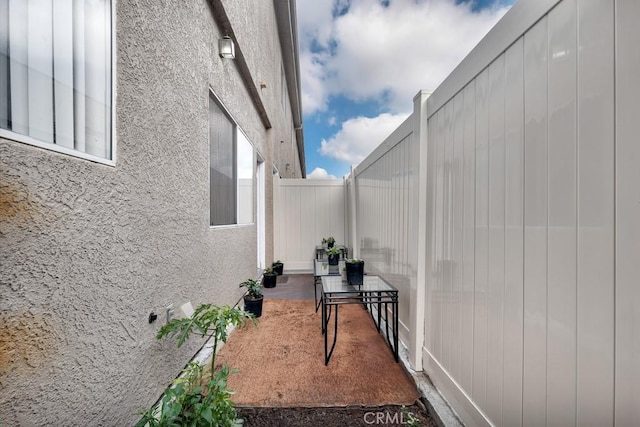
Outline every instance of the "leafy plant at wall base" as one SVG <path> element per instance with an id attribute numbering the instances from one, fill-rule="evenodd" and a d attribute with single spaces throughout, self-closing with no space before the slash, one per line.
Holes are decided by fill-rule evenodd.
<path id="1" fill-rule="evenodd" d="M 277 274 L 274 269 L 273 267 L 269 267 L 264 270 L 262 284 L 265 288 L 272 288 L 276 286 L 277 280 Z"/>
<path id="2" fill-rule="evenodd" d="M 141 427 L 146 425 L 150 427 L 179 426 L 234 426 L 237 415 L 231 399 L 231 393 L 226 387 L 228 377 L 230 373 L 228 368 L 225 364 L 217 371 L 215 375 L 206 385 L 202 387 L 204 368 L 196 362 L 191 362 L 185 370 L 183 376 L 174 381 L 173 386 L 166 391 L 156 415 L 156 411 L 152 408 L 145 412 L 142 420 L 136 425 Z"/>
<path id="3" fill-rule="evenodd" d="M 262 284 L 256 280 L 252 279 L 248 279 L 240 284 L 239 287 L 246 287 L 248 292 L 243 296 L 244 304 L 244 310 L 253 314 L 256 318 L 261 317 L 262 313 L 263 299 L 264 301 L 263 295 L 261 290 Z"/>
<path id="4" fill-rule="evenodd" d="M 279 275 L 282 275 L 283 273 L 283 269 L 284 265 L 282 261 L 278 260 L 277 260 L 272 263 L 272 267 L 275 273 Z"/>
<path id="5" fill-rule="evenodd" d="M 237 308 L 204 304 L 197 308 L 190 318 L 173 319 L 162 327 L 156 336 L 158 340 L 168 337 L 176 339 L 178 348 L 192 335 L 213 337 L 213 353 L 211 359 L 209 380 L 205 381 L 205 367 L 195 362 L 190 362 L 180 377 L 173 382 L 173 386 L 166 390 L 158 408 L 152 407 L 143 413 L 136 427 L 195 426 L 235 426 L 237 415 L 231 399 L 231 391 L 227 389 L 227 379 L 231 372 L 225 364 L 215 372 L 215 358 L 219 343 L 228 341 L 228 327 L 244 325 L 249 318 L 256 324 L 255 317 Z"/>
<path id="6" fill-rule="evenodd" d="M 403 416 L 403 420 L 406 425 L 410 427 L 419 427 L 420 423 L 420 422 L 419 418 L 415 417 L 411 412 L 410 413 L 404 404 L 401 408 L 401 409 Z"/>
<path id="7" fill-rule="evenodd" d="M 261 285 L 259 281 L 252 279 L 247 279 L 247 280 L 241 283 L 240 283 L 239 287 L 246 287 L 249 295 L 251 296 L 249 297 L 256 299 L 262 296 L 261 287 Z"/>

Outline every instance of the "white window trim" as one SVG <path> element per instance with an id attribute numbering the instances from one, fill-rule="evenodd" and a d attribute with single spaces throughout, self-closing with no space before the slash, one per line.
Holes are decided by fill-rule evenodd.
<path id="1" fill-rule="evenodd" d="M 111 159 L 106 159 L 79 151 L 51 143 L 44 142 L 26 135 L 21 134 L 5 129 L 0 128 L 0 137 L 9 140 L 33 146 L 55 152 L 110 166 L 115 167 L 117 160 L 116 113 L 116 78 L 117 74 L 116 63 L 116 4 L 117 0 L 111 0 L 111 126 Z"/>
<path id="2" fill-rule="evenodd" d="M 226 229 L 233 228 L 254 227 L 256 223 L 250 223 L 246 224 L 236 224 L 216 225 L 210 225 L 209 228 L 212 229 Z"/>

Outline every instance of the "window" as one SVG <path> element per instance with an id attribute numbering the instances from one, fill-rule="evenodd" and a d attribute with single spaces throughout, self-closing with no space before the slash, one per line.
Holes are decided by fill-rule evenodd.
<path id="1" fill-rule="evenodd" d="M 31 0 L 0 0 L 0 136 L 96 160 L 112 160 L 111 131 L 111 0 L 60 0 L 55 2 Z"/>
<path id="2" fill-rule="evenodd" d="M 210 126 L 210 225 L 214 226 L 253 223 L 254 219 L 253 209 L 254 189 L 254 160 L 253 147 L 247 138 L 220 106 L 212 94 L 209 100 Z"/>
<path id="3" fill-rule="evenodd" d="M 238 176 L 237 187 L 237 220 L 238 224 L 249 224 L 254 222 L 253 207 L 254 167 L 253 148 L 250 142 L 242 132 L 238 130 L 237 135 L 237 172 Z"/>

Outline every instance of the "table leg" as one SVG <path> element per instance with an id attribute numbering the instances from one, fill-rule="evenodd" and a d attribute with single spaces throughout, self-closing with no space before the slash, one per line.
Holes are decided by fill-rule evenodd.
<path id="1" fill-rule="evenodd" d="M 399 325 L 398 312 L 398 303 L 397 298 L 393 304 L 392 302 L 392 306 L 394 313 L 394 337 L 395 359 L 397 363 L 399 360 L 399 348 L 398 350 L 399 342 L 399 334 L 398 329 Z"/>
<path id="2" fill-rule="evenodd" d="M 388 303 L 383 301 L 382 306 L 385 308 L 381 309 L 382 313 L 379 313 L 379 315 L 385 323 L 384 325 L 385 329 L 384 334 L 386 338 L 388 344 L 391 348 L 393 351 L 392 344 L 392 340 L 390 336 L 389 335 L 388 312 Z"/>
<path id="3" fill-rule="evenodd" d="M 334 322 L 334 333 L 331 348 L 327 354 L 328 340 L 328 329 L 326 330 L 325 335 L 325 366 L 327 366 L 330 359 L 335 348 L 337 337 L 338 323 L 338 319 L 339 305 L 335 305 Z"/>
<path id="4" fill-rule="evenodd" d="M 326 326 L 327 320 L 326 307 L 324 302 L 324 298 L 323 297 L 321 301 L 322 309 L 322 333 L 324 337 L 324 346 L 325 362 L 325 366 L 326 364 L 327 352 L 328 344 L 327 339 Z"/>
<path id="5" fill-rule="evenodd" d="M 357 286 L 357 287 L 361 294 L 361 304 L 363 309 L 367 310 L 368 309 L 367 300 L 368 302 L 367 293 L 362 291 L 362 285 L 355 285 L 353 286 Z"/>
<path id="6" fill-rule="evenodd" d="M 325 321 L 322 328 L 322 334 L 326 333 L 328 322 L 330 321 L 332 313 L 332 304 L 329 304 L 323 309 L 327 311 L 326 312 Z M 324 301 L 324 297 L 322 297 L 320 301 Z M 336 310 L 337 312 L 337 307 Z"/>
<path id="7" fill-rule="evenodd" d="M 315 310 L 316 314 L 320 305 L 320 302 L 317 297 L 317 286 L 319 278 L 319 276 L 314 276 L 314 300 Z"/>
<path id="8" fill-rule="evenodd" d="M 378 293 L 377 296 L 377 318 L 378 316 L 377 325 L 377 331 L 380 332 L 381 314 L 381 293 Z"/>

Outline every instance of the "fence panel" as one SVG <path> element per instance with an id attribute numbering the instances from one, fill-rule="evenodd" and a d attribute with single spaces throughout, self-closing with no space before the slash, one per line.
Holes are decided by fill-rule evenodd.
<path id="1" fill-rule="evenodd" d="M 411 284 L 415 283 L 417 254 L 415 249 L 411 247 L 416 231 L 415 211 L 409 208 L 414 205 L 409 201 L 417 195 L 417 146 L 412 136 L 413 130 L 413 123 L 410 117 L 366 159 L 354 170 L 352 179 L 355 184 L 355 208 L 351 211 L 357 217 L 356 235 L 357 241 L 353 242 L 356 254 L 365 260 L 365 270 L 370 274 L 380 275 L 399 290 L 399 306 L 400 338 L 407 346 L 409 340 L 411 304 Z"/>
<path id="2" fill-rule="evenodd" d="M 423 363 L 427 371 L 467 424 L 474 425 L 612 425 L 614 420 L 614 347 L 621 349 L 627 361 L 633 344 L 614 342 L 614 266 L 614 136 L 614 0 L 572 0 L 537 2 L 523 0 L 517 4 L 431 97 L 428 103 L 429 198 L 426 221 L 432 228 L 428 234 L 425 303 L 428 308 L 425 329 Z M 619 389 L 632 390 L 619 373 Z M 632 330 L 621 320 L 620 327 Z M 633 247 L 628 241 L 621 248 Z M 630 411 L 620 404 L 619 411 Z"/>
<path id="3" fill-rule="evenodd" d="M 346 236 L 345 231 L 345 193 L 343 179 L 281 179 L 275 182 L 274 192 L 278 200 L 274 205 L 275 230 L 274 243 L 274 258 L 283 261 L 287 271 L 311 272 L 313 268 L 313 260 L 315 256 L 315 246 L 320 244 L 323 237 L 333 236 L 338 244 L 344 244 Z"/>

